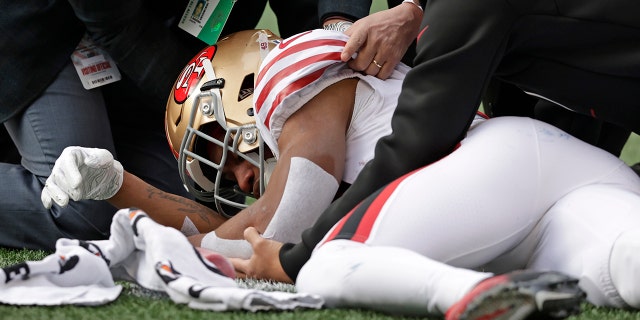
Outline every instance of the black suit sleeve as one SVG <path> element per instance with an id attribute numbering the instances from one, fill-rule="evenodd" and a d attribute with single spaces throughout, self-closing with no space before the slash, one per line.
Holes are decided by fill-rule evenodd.
<path id="1" fill-rule="evenodd" d="M 379 140 L 376 146 L 374 158 L 364 168 L 350 189 L 327 209 L 313 226 L 302 233 L 302 242 L 297 244 L 287 244 L 281 249 L 279 258 L 283 268 L 290 278 L 295 280 L 300 269 L 309 258 L 313 249 L 331 227 L 367 196 L 398 177 L 438 160 L 452 151 L 463 137 L 479 106 L 482 93 L 495 67 L 495 62 L 504 50 L 503 43 L 511 17 L 503 12 L 500 6 L 489 6 L 479 5 L 470 10 L 468 4 L 453 0 L 444 2 L 438 2 L 425 10 L 422 27 L 427 27 L 417 45 L 416 65 L 406 76 L 396 111 L 392 119 L 392 134 Z M 455 16 L 459 19 L 446 19 L 447 16 Z M 488 18 L 478 20 L 477 14 Z M 503 2 L 495 0 L 494 4 Z"/>
<path id="2" fill-rule="evenodd" d="M 324 0 L 319 0 L 318 5 L 318 10 L 319 20 L 321 24 L 327 18 L 333 16 L 339 16 L 347 18 L 353 21 L 355 21 L 368 15 L 370 11 L 372 2 L 371 0 L 356 0 L 346 1 Z"/>

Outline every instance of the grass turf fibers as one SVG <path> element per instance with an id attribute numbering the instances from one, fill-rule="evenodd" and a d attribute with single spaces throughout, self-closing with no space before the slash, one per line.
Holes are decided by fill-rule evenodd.
<path id="1" fill-rule="evenodd" d="M 408 320 L 417 318 L 402 317 L 392 316 L 366 310 L 346 309 L 301 310 L 282 312 L 260 312 L 254 313 L 241 311 L 231 312 L 218 312 L 194 310 L 182 305 L 175 304 L 164 294 L 152 292 L 130 283 L 121 283 L 124 287 L 122 294 L 113 302 L 106 305 L 95 307 L 61 306 L 51 307 L 33 307 L 0 305 L 0 319 L 7 320 L 27 320 L 32 319 L 63 320 L 86 319 L 96 320 L 109 319 L 157 319 L 174 319 L 187 320 L 191 319 L 242 320 L 392 320 Z M 584 303 L 582 314 L 568 318 L 572 320 L 602 320 L 606 319 L 623 320 L 640 319 L 640 313 L 635 311 L 627 311 L 605 308 L 597 308 Z M 40 260 L 46 256 L 47 252 L 31 250 L 16 250 L 0 248 L 0 266 L 4 267 L 27 260 Z M 241 286 L 271 291 L 294 291 L 293 286 L 286 284 L 254 280 L 238 281 Z"/>

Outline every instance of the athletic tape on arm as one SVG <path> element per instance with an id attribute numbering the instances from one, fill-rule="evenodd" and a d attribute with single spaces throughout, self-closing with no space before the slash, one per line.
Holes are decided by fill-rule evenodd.
<path id="1" fill-rule="evenodd" d="M 281 201 L 265 231 L 262 237 L 282 242 L 300 242 L 302 231 L 310 227 L 324 210 L 330 204 L 336 193 L 339 185 L 333 176 L 308 159 L 297 157 L 292 158 L 285 189 Z M 228 257 L 235 257 L 248 259 L 252 254 L 252 248 L 246 240 L 234 240 L 218 238 L 215 232 L 210 232 L 202 239 L 201 246 L 214 251 Z"/>
<path id="2" fill-rule="evenodd" d="M 232 258 L 236 258 L 249 259 L 253 252 L 250 244 L 246 240 L 234 239 L 224 239 L 217 237 L 215 231 L 211 231 L 205 235 L 202 239 L 201 243 L 201 247 L 214 251 L 226 257 Z"/>
<path id="3" fill-rule="evenodd" d="M 292 158 L 285 190 L 279 205 L 264 233 L 263 237 L 286 243 L 292 243 L 301 242 L 301 232 L 312 226 L 320 215 L 329 205 L 335 196 L 339 186 L 335 178 L 313 162 L 307 159 L 299 157 Z"/>

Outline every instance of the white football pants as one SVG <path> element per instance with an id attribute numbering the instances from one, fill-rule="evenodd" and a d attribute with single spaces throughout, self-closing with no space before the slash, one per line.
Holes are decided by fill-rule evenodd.
<path id="1" fill-rule="evenodd" d="M 456 151 L 439 161 L 399 179 L 365 201 L 334 226 L 298 275 L 297 284 L 299 291 L 322 294 L 331 306 L 358 306 L 384 311 L 417 314 L 442 314 L 480 280 L 494 274 L 525 268 L 560 271 L 580 279 L 580 286 L 587 292 L 589 301 L 598 305 L 620 307 L 629 305 L 640 309 L 639 277 L 640 273 L 640 251 L 640 179 L 627 165 L 612 155 L 586 144 L 547 124 L 527 118 L 502 117 L 489 120 L 472 129 Z M 482 273 L 460 268 L 492 272 Z"/>

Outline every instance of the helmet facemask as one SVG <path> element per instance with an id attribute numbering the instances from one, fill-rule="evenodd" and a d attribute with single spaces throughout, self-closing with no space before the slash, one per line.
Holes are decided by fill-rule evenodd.
<path id="1" fill-rule="evenodd" d="M 198 108 L 193 108 L 181 145 L 178 160 L 180 176 L 189 192 L 199 199 L 206 202 L 215 202 L 216 208 L 221 214 L 226 214 L 222 204 L 241 209 L 247 207 L 247 197 L 257 198 L 264 192 L 266 180 L 264 158 L 265 160 L 265 147 L 255 124 L 246 124 L 234 127 L 228 127 L 225 120 L 224 111 L 217 99 L 207 99 L 217 94 L 203 91 L 197 99 Z M 223 170 L 231 152 L 259 169 L 259 190 L 260 194 L 256 195 L 244 193 L 235 183 L 224 178 Z M 195 129 L 193 123 L 199 111 L 205 117 L 212 116 L 216 122 L 200 127 L 203 130 Z M 210 159 L 207 144 L 212 144 L 222 150 L 219 162 Z M 240 147 L 245 140 L 254 141 L 250 144 L 257 144 L 256 148 L 244 153 L 240 151 Z M 218 138 L 204 131 L 223 133 L 224 137 Z M 192 152 L 189 146 L 194 146 Z"/>

